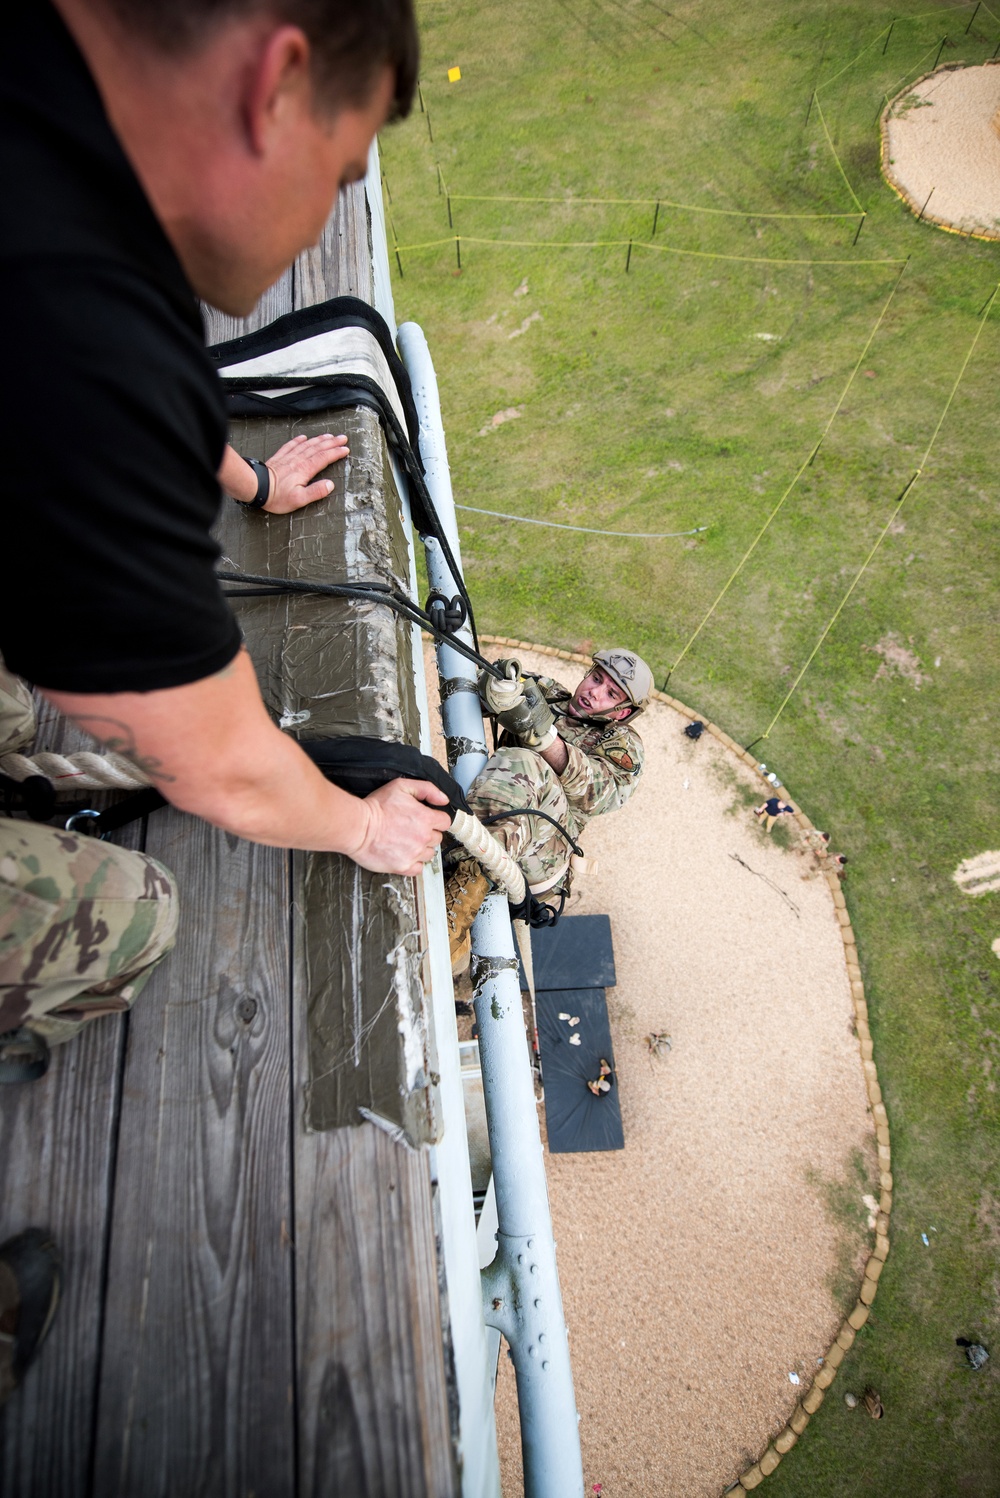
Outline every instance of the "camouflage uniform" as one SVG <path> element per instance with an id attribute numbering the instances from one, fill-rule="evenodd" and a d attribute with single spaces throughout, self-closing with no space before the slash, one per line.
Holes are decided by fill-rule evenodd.
<path id="1" fill-rule="evenodd" d="M 530 806 L 548 813 L 567 828 L 576 841 L 590 818 L 618 809 L 632 796 L 643 769 L 644 751 L 636 731 L 626 723 L 579 720 L 566 714 L 572 693 L 550 677 L 536 678 L 555 717 L 557 730 L 569 753 L 568 765 L 559 776 L 536 751 L 503 742 L 468 791 L 469 806 L 478 816 Z M 532 891 L 539 894 L 558 885 L 568 871 L 570 851 L 565 839 L 543 818 L 524 816 L 494 824 L 490 829 L 521 867 Z"/>
<path id="2" fill-rule="evenodd" d="M 173 945 L 177 924 L 177 899 L 173 875 L 153 858 L 91 838 L 23 820 L 0 816 L 0 1034 L 23 1025 L 43 1035 L 50 1045 L 71 1039 L 88 1019 L 129 1008 L 154 968 Z M 34 709 L 29 691 L 0 664 L 0 755 L 25 749 L 34 736 Z"/>

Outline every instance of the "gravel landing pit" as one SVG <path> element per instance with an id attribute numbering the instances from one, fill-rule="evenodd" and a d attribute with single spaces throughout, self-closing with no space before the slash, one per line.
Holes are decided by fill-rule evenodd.
<path id="1" fill-rule="evenodd" d="M 897 95 L 883 113 L 881 122 L 882 170 L 889 183 L 917 215 L 943 228 L 981 238 L 1000 239 L 1000 64 L 987 63 L 976 67 L 946 67 L 924 77 Z"/>
<path id="2" fill-rule="evenodd" d="M 762 798 L 762 780 L 711 735 L 686 738 L 687 716 L 655 702 L 637 723 L 648 755 L 643 782 L 625 809 L 590 823 L 582 844 L 600 868 L 575 888 L 571 912 L 610 914 L 618 984 L 607 993 L 625 1145 L 614 1153 L 546 1155 L 546 1168 L 581 1430 L 587 1498 L 599 1482 L 603 1498 L 714 1498 L 761 1454 L 789 1418 L 856 1297 L 872 1238 L 864 1195 L 878 1194 L 873 1123 L 867 1102 L 841 934 L 830 887 L 787 816 L 769 837 L 750 811 Z M 523 1493 L 514 1370 L 502 1352 L 496 1404 L 504 1498 Z M 489 646 L 488 655 L 516 654 L 525 668 L 575 686 L 584 668 L 546 655 Z M 654 1056 L 644 1038 L 653 1031 L 669 1033 L 672 1049 Z M 428 683 L 435 681 L 433 655 L 428 651 Z"/>

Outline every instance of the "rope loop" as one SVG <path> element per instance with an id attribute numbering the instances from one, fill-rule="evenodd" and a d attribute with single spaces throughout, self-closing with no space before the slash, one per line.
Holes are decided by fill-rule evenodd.
<path id="1" fill-rule="evenodd" d="M 439 591 L 433 591 L 428 597 L 425 607 L 425 611 L 429 617 L 434 629 L 442 634 L 452 635 L 458 632 L 468 619 L 468 610 L 464 600 L 459 594 L 449 599 Z"/>

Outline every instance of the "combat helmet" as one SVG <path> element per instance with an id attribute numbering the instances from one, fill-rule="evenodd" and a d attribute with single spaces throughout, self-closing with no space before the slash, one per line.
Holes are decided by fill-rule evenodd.
<path id="1" fill-rule="evenodd" d="M 654 687 L 653 675 L 646 663 L 636 653 L 622 649 L 603 649 L 594 653 L 592 660 L 625 692 L 631 706 L 630 719 L 643 710 Z"/>

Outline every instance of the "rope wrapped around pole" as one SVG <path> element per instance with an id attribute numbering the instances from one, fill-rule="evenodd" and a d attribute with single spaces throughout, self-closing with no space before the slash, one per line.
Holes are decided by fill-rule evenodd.
<path id="1" fill-rule="evenodd" d="M 43 752 L 30 756 L 15 753 L 0 757 L 0 771 L 17 781 L 40 775 L 53 782 L 57 791 L 112 789 L 139 790 L 151 784 L 150 778 L 123 755 L 82 751 L 71 755 Z M 482 866 L 486 874 L 502 887 L 513 904 L 519 905 L 526 896 L 525 880 L 521 870 L 499 841 L 476 817 L 459 809 L 455 813 L 450 833 Z"/>

